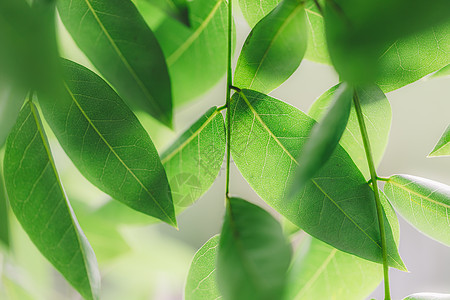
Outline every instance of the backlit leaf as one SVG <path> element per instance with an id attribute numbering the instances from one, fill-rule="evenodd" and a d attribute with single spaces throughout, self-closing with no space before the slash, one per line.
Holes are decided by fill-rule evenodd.
<path id="1" fill-rule="evenodd" d="M 436 78 L 441 77 L 450 76 L 450 64 L 447 65 L 439 70 L 433 74 L 432 73 L 431 78 Z"/>
<path id="2" fill-rule="evenodd" d="M 384 188 L 385 192 L 395 209 L 409 222 L 419 230 L 434 239 L 443 243 L 450 247 L 450 225 L 449 220 L 450 198 L 450 186 L 427 179 L 409 175 L 394 175 L 389 179 Z"/>
<path id="3" fill-rule="evenodd" d="M 97 269 L 95 256 L 77 221 L 60 182 L 45 134 L 42 127 L 36 108 L 31 102 L 27 102 L 20 112 L 18 119 L 8 139 L 4 163 L 4 172 L 7 191 L 12 209 L 20 223 L 38 249 L 73 286 L 87 299 L 97 299 L 100 287 L 100 277 Z"/>
<path id="4" fill-rule="evenodd" d="M 231 149 L 233 158 L 239 170 L 259 196 L 289 220 L 313 236 L 341 250 L 375 262 L 381 262 L 381 244 L 373 191 L 347 153 L 339 146 L 328 161 L 312 180 L 294 198 L 288 198 L 288 188 L 295 183 L 293 173 L 298 164 L 295 159 L 300 153 L 311 129 L 315 122 L 309 117 L 295 108 L 281 101 L 250 90 L 244 90 L 239 94 L 235 94 L 232 99 L 232 128 Z M 393 239 L 391 229 L 387 225 L 386 232 L 388 245 L 389 263 L 393 267 L 404 269 Z"/>
<path id="5" fill-rule="evenodd" d="M 39 98 L 45 117 L 58 139 L 62 147 L 83 175 L 101 190 L 134 209 L 162 220 L 176 227 L 173 204 L 166 175 L 158 154 L 149 136 L 136 117 L 116 93 L 98 76 L 84 67 L 65 60 L 63 66 L 65 93 L 60 99 Z"/>
<path id="6" fill-rule="evenodd" d="M 128 0 L 99 0 L 95 1 L 89 0 L 60 0 L 58 4 L 58 10 L 64 24 L 76 43 L 108 81 L 115 87 L 120 95 L 130 104 L 146 111 L 166 125 L 171 125 L 172 119 L 172 105 L 170 80 L 164 56 L 156 38 L 132 2 Z"/>
<path id="7" fill-rule="evenodd" d="M 239 5 L 242 12 L 245 18 L 249 24 L 252 28 L 263 18 L 271 12 L 278 4 L 281 0 L 239 0 Z"/>
<path id="8" fill-rule="evenodd" d="M 258 23 L 249 34 L 241 51 L 237 64 L 235 74 L 234 84 L 240 88 L 247 88 L 266 93 L 271 91 L 287 80 L 299 66 L 305 52 L 307 39 L 304 4 L 296 0 L 283 0 L 280 4 Z"/>
<path id="9" fill-rule="evenodd" d="M 450 125 L 449 125 L 438 142 L 435 146 L 431 153 L 429 155 L 430 157 L 435 156 L 446 156 L 450 155 Z"/>
<path id="10" fill-rule="evenodd" d="M 230 198 L 227 204 L 227 209 L 220 239 L 217 262 L 217 275 L 219 287 L 224 299 L 237 300 L 260 299 L 281 299 L 284 293 L 286 281 L 286 273 L 290 264 L 291 248 L 283 235 L 281 226 L 268 212 L 257 206 L 239 198 Z"/>
<path id="11" fill-rule="evenodd" d="M 406 297 L 404 300 L 450 300 L 450 294 L 430 293 L 417 293 Z"/>

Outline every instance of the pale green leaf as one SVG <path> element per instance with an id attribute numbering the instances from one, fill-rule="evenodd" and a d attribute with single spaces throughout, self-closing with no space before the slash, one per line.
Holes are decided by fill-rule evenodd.
<path id="1" fill-rule="evenodd" d="M 111 1 L 101 0 L 60 0 L 58 4 L 58 10 L 64 24 L 76 43 L 108 81 L 115 87 L 120 95 L 130 104 L 146 111 L 166 125 L 171 125 L 172 119 L 172 104 L 170 78 L 162 50 L 155 36 L 131 1 L 115 0 Z"/>
<path id="2" fill-rule="evenodd" d="M 42 127 L 36 108 L 31 102 L 27 102 L 20 112 L 18 119 L 8 139 L 5 155 L 4 168 L 6 186 L 12 210 L 32 241 L 40 251 L 71 284 L 87 299 L 97 299 L 100 287 L 100 277 L 97 269 L 95 255 L 80 227 L 66 197 L 57 173 L 45 134 Z"/>
<path id="3" fill-rule="evenodd" d="M 234 79 L 234 85 L 240 88 L 247 88 L 259 91 L 264 93 L 268 93 L 279 86 L 293 74 L 300 64 L 306 49 L 306 24 L 305 19 L 304 4 L 296 0 L 283 0 L 280 4 L 258 23 L 249 34 L 241 51 L 236 67 Z"/>
<path id="4" fill-rule="evenodd" d="M 281 226 L 268 212 L 257 206 L 239 198 L 230 198 L 227 203 L 227 209 L 219 243 L 217 262 L 217 274 L 219 289 L 225 299 L 236 300 L 261 299 L 281 299 L 284 293 L 286 282 L 286 274 L 291 260 L 291 247 L 284 237 Z"/>
<path id="5" fill-rule="evenodd" d="M 317 124 L 314 125 L 308 139 L 304 145 L 300 155 L 297 159 L 299 165 L 296 169 L 295 182 L 292 192 L 294 194 L 298 193 L 305 185 L 318 171 L 328 160 L 338 145 L 342 135 L 346 128 L 352 106 L 354 89 L 350 86 L 343 83 L 336 92 L 327 110 Z"/>
<path id="6" fill-rule="evenodd" d="M 249 24 L 252 28 L 263 18 L 271 12 L 278 4 L 282 0 L 239 0 L 239 5 L 242 12 L 245 18 Z"/>
<path id="7" fill-rule="evenodd" d="M 3 167 L 3 150 L 0 154 L 0 242 L 8 248 L 10 243 L 9 222 L 9 208 L 6 191 L 4 184 Z M 0 266 L 1 269 L 1 263 Z"/>
<path id="8" fill-rule="evenodd" d="M 211 238 L 198 250 L 193 259 L 190 267 L 188 276 L 186 280 L 185 293 L 184 299 L 189 300 L 220 299 L 221 297 L 217 286 L 216 277 L 216 261 L 220 236 L 216 235 Z"/>
<path id="9" fill-rule="evenodd" d="M 292 222 L 313 236 L 339 249 L 376 262 L 382 261 L 380 236 L 373 192 L 358 169 L 344 149 L 339 146 L 328 161 L 313 179 L 292 199 L 287 197 L 287 189 L 295 183 L 293 173 L 298 164 L 295 159 L 300 153 L 312 127 L 316 123 L 312 119 L 292 106 L 263 94 L 244 89 L 240 94 L 235 94 L 232 99 L 232 128 L 231 149 L 233 158 L 242 175 L 261 198 Z M 400 269 L 404 269 L 393 239 L 391 229 L 387 225 L 386 232 L 390 265 Z"/>
<path id="10" fill-rule="evenodd" d="M 374 85 L 356 89 L 360 100 L 367 130 L 370 139 L 373 157 L 376 165 L 380 163 L 387 145 L 390 131 L 392 115 L 389 101 L 380 89 Z M 345 149 L 366 179 L 371 177 L 370 175 L 356 112 L 353 103 L 346 129 L 339 143 Z M 312 105 L 308 113 L 312 118 L 318 121 L 322 118 L 330 104 L 339 85 L 336 85 L 320 96 Z"/>
<path id="11" fill-rule="evenodd" d="M 62 65 L 65 94 L 59 99 L 39 98 L 40 104 L 47 120 L 63 148 L 75 165 L 86 178 L 101 190 L 134 209 L 162 220 L 176 227 L 173 204 L 166 175 L 158 154 L 149 136 L 136 117 L 111 87 L 97 75 L 85 68 L 72 62 L 64 60 Z"/>
<path id="12" fill-rule="evenodd" d="M 433 74 L 432 73 L 431 78 L 436 78 L 450 76 L 450 64 L 447 65 L 439 70 Z"/>
<path id="13" fill-rule="evenodd" d="M 225 140 L 225 129 L 223 117 L 215 106 L 209 110 L 187 130 L 162 154 L 161 158 L 168 177 L 174 203 L 176 211 L 178 212 L 191 205 L 208 190 L 215 180 L 222 166 L 224 157 L 226 141 Z"/>
<path id="14" fill-rule="evenodd" d="M 431 153 L 429 155 L 430 157 L 437 156 L 446 156 L 450 155 L 450 125 L 449 125 L 438 142 L 435 146 Z"/>
<path id="15" fill-rule="evenodd" d="M 406 297 L 402 300 L 450 300 L 450 294 L 430 293 L 417 293 Z"/>
<path id="16" fill-rule="evenodd" d="M 389 179 L 384 188 L 386 194 L 394 207 L 403 217 L 420 231 L 434 239 L 450 247 L 450 225 L 449 221 L 450 197 L 450 186 L 427 179 L 409 175 L 394 175 Z"/>

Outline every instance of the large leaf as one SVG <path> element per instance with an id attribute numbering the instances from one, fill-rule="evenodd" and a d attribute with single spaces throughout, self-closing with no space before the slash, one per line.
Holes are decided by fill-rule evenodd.
<path id="1" fill-rule="evenodd" d="M 95 256 L 78 223 L 62 187 L 36 108 L 31 102 L 27 102 L 21 111 L 17 121 L 8 139 L 5 155 L 4 168 L 5 180 L 11 206 L 15 215 L 30 238 L 39 250 L 86 299 L 97 299 L 100 287 L 100 277 L 97 269 Z"/>
<path id="2" fill-rule="evenodd" d="M 299 165 L 296 169 L 296 176 L 294 188 L 295 193 L 301 190 L 305 185 L 328 160 L 338 145 L 342 135 L 346 128 L 352 105 L 354 90 L 350 85 L 342 84 L 335 94 L 333 102 L 329 106 L 327 110 L 319 122 L 312 129 L 307 142 L 305 143 L 304 148 L 297 160 Z"/>
<path id="3" fill-rule="evenodd" d="M 200 95 L 209 89 L 221 79 L 225 73 L 227 57 L 227 5 L 225 0 L 194 0 L 188 2 L 189 19 L 191 26 L 187 27 L 176 20 L 171 18 L 166 18 L 154 31 L 161 45 L 168 64 L 172 85 L 174 103 L 177 104 L 185 103 Z"/>
<path id="4" fill-rule="evenodd" d="M 376 85 L 373 85 L 356 89 L 360 100 L 369 137 L 371 144 L 373 157 L 376 165 L 380 163 L 388 142 L 392 116 L 390 104 L 388 100 L 381 90 Z M 340 143 L 366 178 L 370 178 L 370 175 L 356 112 L 353 103 L 346 129 L 342 136 Z M 320 96 L 313 104 L 308 113 L 312 118 L 318 121 L 322 118 L 329 106 L 339 86 L 340 85 L 336 85 Z"/>
<path id="5" fill-rule="evenodd" d="M 450 300 L 450 294 L 430 293 L 417 293 L 415 294 L 413 294 L 408 296 L 403 300 Z"/>
<path id="6" fill-rule="evenodd" d="M 295 0 L 283 0 L 276 8 L 259 22 L 250 33 L 245 42 L 238 60 L 235 73 L 234 84 L 240 88 L 247 88 L 259 91 L 263 93 L 268 93 L 280 85 L 293 74 L 300 64 L 306 49 L 306 27 L 304 5 L 302 2 Z"/>
<path id="7" fill-rule="evenodd" d="M 188 276 L 186 280 L 185 293 L 184 299 L 189 300 L 220 299 L 220 294 L 217 286 L 216 277 L 216 263 L 219 241 L 220 236 L 216 235 L 210 239 L 198 250 L 193 259 L 190 267 Z"/>
<path id="8" fill-rule="evenodd" d="M 161 158 L 168 177 L 176 210 L 179 211 L 186 207 L 191 205 L 210 188 L 217 176 L 223 163 L 225 148 L 225 129 L 223 115 L 214 107 L 209 110 L 186 131 L 162 154 Z"/>
<path id="9" fill-rule="evenodd" d="M 446 156 L 450 155 L 450 125 L 449 125 L 438 142 L 435 146 L 431 153 L 429 155 L 430 157 L 437 156 Z"/>
<path id="10" fill-rule="evenodd" d="M 424 6 L 422 0 L 402 0 L 392 1 L 388 0 L 370 1 L 348 0 L 325 1 L 325 24 L 328 47 L 332 61 L 342 80 L 357 84 L 371 83 L 380 78 L 380 73 L 383 68 L 383 64 L 379 62 L 379 58 L 391 44 L 400 38 L 406 38 L 410 35 L 429 29 L 434 25 L 439 26 L 450 19 L 448 12 L 450 8 L 450 3 L 445 0 L 436 0 Z M 415 61 L 421 53 L 415 51 L 407 54 L 416 56 Z M 439 35 L 433 39 L 449 39 L 443 35 Z M 409 69 L 408 65 L 403 68 Z"/>
<path id="11" fill-rule="evenodd" d="M 227 209 L 220 239 L 217 261 L 217 275 L 219 287 L 224 299 L 240 300 L 255 299 L 281 299 L 284 293 L 286 281 L 286 273 L 290 264 L 291 252 L 290 246 L 283 236 L 281 225 L 267 212 L 261 208 L 244 200 L 237 198 L 230 198 L 227 203 Z"/>
<path id="12" fill-rule="evenodd" d="M 166 175 L 158 154 L 149 136 L 136 117 L 116 93 L 99 77 L 88 69 L 69 61 L 63 61 L 63 68 L 65 91 L 64 95 L 59 99 L 39 98 L 46 120 L 47 120 L 65 151 L 83 175 L 101 190 L 134 209 L 158 218 L 176 227 L 173 204 Z"/>
<path id="13" fill-rule="evenodd" d="M 389 180 L 385 186 L 385 192 L 392 204 L 403 217 L 414 226 L 421 231 L 436 240 L 450 246 L 450 226 L 449 222 L 450 196 L 450 186 L 427 179 L 422 178 L 409 175 L 393 175 Z"/>
<path id="14" fill-rule="evenodd" d="M 166 125 L 171 125 L 172 119 L 172 105 L 170 79 L 163 53 L 156 38 L 130 0 L 99 0 L 95 1 L 89 0 L 60 0 L 58 4 L 58 10 L 65 26 L 72 36 L 76 43 L 108 81 L 112 83 L 119 93 L 127 102 L 145 110 Z"/>
<path id="15" fill-rule="evenodd" d="M 302 241 L 298 249 L 294 260 L 289 271 L 288 290 L 286 299 L 292 300 L 327 299 L 337 299 L 356 300 L 365 299 L 378 285 L 383 278 L 383 270 L 381 265 L 359 258 L 353 255 L 342 252 L 316 239 L 309 237 Z M 398 245 L 400 230 L 398 220 L 394 210 L 383 193 L 380 190 L 381 201 L 392 229 L 395 241 Z"/>
<path id="16" fill-rule="evenodd" d="M 295 183 L 293 173 L 298 164 L 295 159 L 300 153 L 307 137 L 315 122 L 309 117 L 292 106 L 263 94 L 244 89 L 240 94 L 235 94 L 232 99 L 232 129 L 231 148 L 233 159 L 244 177 L 259 196 L 289 220 L 313 236 L 341 250 L 375 262 L 382 262 L 381 243 L 373 191 L 347 153 L 339 146 L 328 161 L 312 180 L 292 199 L 287 197 L 288 188 Z M 390 227 L 386 226 L 386 232 L 390 265 L 404 270 L 404 268 L 395 245 Z"/>

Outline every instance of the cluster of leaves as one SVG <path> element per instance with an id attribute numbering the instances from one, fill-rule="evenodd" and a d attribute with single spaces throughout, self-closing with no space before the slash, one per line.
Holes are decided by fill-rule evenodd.
<path id="1" fill-rule="evenodd" d="M 292 247 L 279 222 L 262 208 L 236 197 L 227 198 L 227 209 L 221 234 L 210 239 L 195 255 L 187 280 L 185 299 L 335 299 L 361 299 L 372 291 L 382 279 L 380 262 L 401 270 L 406 270 L 397 249 L 399 234 L 398 222 L 393 208 L 425 234 L 450 246 L 449 208 L 450 204 L 450 186 L 410 175 L 393 175 L 388 179 L 383 192 L 367 180 L 374 175 L 367 156 L 369 136 L 375 165 L 380 161 L 386 146 L 390 128 L 391 112 L 386 93 L 404 86 L 440 69 L 440 73 L 448 72 L 450 36 L 449 1 L 438 0 L 424 6 L 419 0 L 375 1 L 341 0 L 313 1 L 287 0 L 239 0 L 242 13 L 252 28 L 239 55 L 233 81 L 235 92 L 225 107 L 209 109 L 160 156 L 148 134 L 134 113 L 143 111 L 171 128 L 173 107 L 191 100 L 215 85 L 227 70 L 228 39 L 235 36 L 227 17 L 232 5 L 222 0 L 166 1 L 152 0 L 74 0 L 44 1 L 6 0 L 0 2 L 0 146 L 7 139 L 1 185 L 5 184 L 12 211 L 37 248 L 85 299 L 98 299 L 100 279 L 95 255 L 76 218 L 59 177 L 41 117 L 43 116 L 64 150 L 83 176 L 102 191 L 133 209 L 177 227 L 176 215 L 192 204 L 208 190 L 219 173 L 227 146 L 239 171 L 260 197 L 298 230 L 307 232 L 292 260 Z M 294 73 L 304 57 L 317 62 L 334 65 L 343 83 L 331 88 L 315 101 L 308 114 L 268 95 Z M 58 59 L 55 29 L 55 6 L 64 25 L 76 43 L 95 67 L 94 71 L 69 60 Z M 0 196 L 0 238 L 8 244 L 7 202 Z M 450 126 L 430 156 L 450 155 Z M 444 299 L 449 296 L 411 295 L 406 299 Z M 221 111 L 226 108 L 229 119 L 226 127 Z"/>

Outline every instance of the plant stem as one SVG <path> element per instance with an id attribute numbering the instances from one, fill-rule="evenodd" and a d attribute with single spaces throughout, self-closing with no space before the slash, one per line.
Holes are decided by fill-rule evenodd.
<path id="1" fill-rule="evenodd" d="M 373 159 L 369 138 L 365 124 L 361 106 L 359 98 L 355 89 L 353 100 L 357 115 L 359 125 L 362 137 L 371 178 L 375 198 L 380 234 L 381 238 L 381 242 L 383 265 L 384 278 L 385 296 L 385 300 L 391 300 L 390 294 L 389 281 L 389 268 L 387 254 L 387 248 L 385 230 L 382 204 L 381 204 L 379 192 L 377 184 L 378 177 L 376 173 L 375 166 Z"/>
<path id="2" fill-rule="evenodd" d="M 227 58 L 227 76 L 226 97 L 226 101 L 227 113 L 226 111 L 227 119 L 227 134 L 226 139 L 227 137 L 226 162 L 226 190 L 225 194 L 227 201 L 229 198 L 229 192 L 230 170 L 230 163 L 231 153 L 230 148 L 231 144 L 231 125 L 230 102 L 231 87 L 232 83 L 231 57 L 232 49 L 232 28 L 233 24 L 232 13 L 232 0 L 228 0 L 228 35 Z"/>

